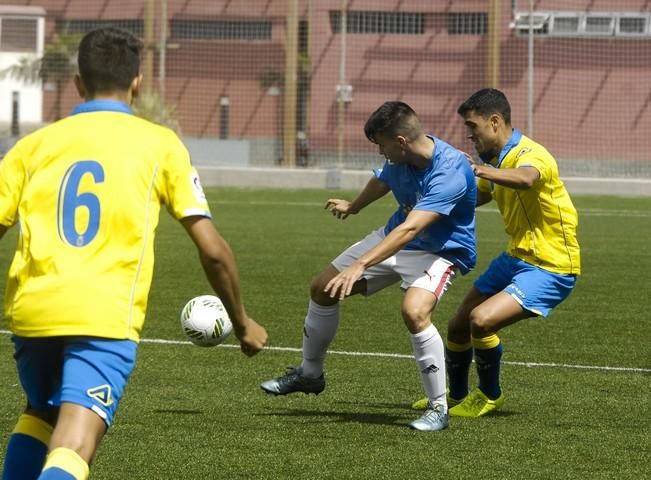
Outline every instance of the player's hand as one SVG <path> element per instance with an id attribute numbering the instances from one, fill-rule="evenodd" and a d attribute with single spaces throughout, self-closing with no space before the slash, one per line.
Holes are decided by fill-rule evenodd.
<path id="1" fill-rule="evenodd" d="M 461 152 L 466 158 L 471 165 L 473 165 L 477 164 L 477 163 L 473 157 L 472 156 L 472 155 L 464 151 L 461 151 Z"/>
<path id="2" fill-rule="evenodd" d="M 354 262 L 353 264 L 343 270 L 330 280 L 324 288 L 324 292 L 332 298 L 338 298 L 340 301 L 350 294 L 355 283 L 362 277 L 365 267 L 358 262 Z"/>
<path id="3" fill-rule="evenodd" d="M 250 357 L 255 355 L 263 349 L 267 342 L 268 336 L 265 328 L 249 317 L 246 323 L 243 327 L 235 329 L 235 334 L 240 341 L 241 352 Z"/>
<path id="4" fill-rule="evenodd" d="M 476 177 L 482 178 L 482 173 L 485 173 L 487 168 L 484 164 L 473 163 L 471 166 L 473 173 Z"/>
<path id="5" fill-rule="evenodd" d="M 324 208 L 331 212 L 333 216 L 343 220 L 347 218 L 349 215 L 358 213 L 352 207 L 352 202 L 346 200 L 340 199 L 328 199 L 325 204 Z"/>
<path id="6" fill-rule="evenodd" d="M 466 158 L 470 164 L 474 175 L 479 177 L 479 173 L 482 167 L 482 163 L 481 162 L 477 162 L 469 153 L 462 151 L 461 152 Z"/>

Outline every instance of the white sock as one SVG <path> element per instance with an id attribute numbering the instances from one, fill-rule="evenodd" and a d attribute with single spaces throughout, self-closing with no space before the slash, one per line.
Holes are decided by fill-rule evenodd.
<path id="1" fill-rule="evenodd" d="M 416 334 L 412 334 L 411 337 L 415 359 L 420 372 L 424 389 L 431 402 L 441 404 L 447 408 L 446 393 L 446 374 L 445 367 L 444 346 L 441 338 L 435 326 L 431 325 L 424 330 Z"/>
<path id="2" fill-rule="evenodd" d="M 310 378 L 316 378 L 322 375 L 326 353 L 329 346 L 335 335 L 339 321 L 339 304 L 328 306 L 321 306 L 310 300 L 307 314 L 305 320 L 303 334 L 303 360 L 302 365 L 303 375 Z"/>

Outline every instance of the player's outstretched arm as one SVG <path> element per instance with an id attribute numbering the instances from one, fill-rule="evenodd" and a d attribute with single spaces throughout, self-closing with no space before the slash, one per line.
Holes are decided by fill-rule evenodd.
<path id="1" fill-rule="evenodd" d="M 489 203 L 492 199 L 492 193 L 477 189 L 476 207 Z M 474 174 L 479 178 L 477 166 L 482 165 L 482 163 L 477 161 L 468 153 L 464 151 L 459 151 L 464 155 L 466 159 L 470 164 Z"/>
<path id="2" fill-rule="evenodd" d="M 211 285 L 222 301 L 233 323 L 235 334 L 240 341 L 242 353 L 251 356 L 262 350 L 267 341 L 267 334 L 265 329 L 247 315 L 240 296 L 240 282 L 234 255 L 229 245 L 216 230 L 211 220 L 205 217 L 194 216 L 182 219 L 181 222 L 198 249 L 201 264 Z"/>
<path id="3" fill-rule="evenodd" d="M 483 165 L 473 164 L 472 168 L 476 177 L 484 179 L 509 188 L 520 189 L 526 189 L 531 188 L 540 177 L 540 173 L 537 168 L 530 166 L 526 166 L 514 168 L 495 168 L 488 165 Z"/>
<path id="4" fill-rule="evenodd" d="M 338 199 L 328 199 L 324 208 L 328 210 L 335 216 L 343 220 L 352 214 L 356 214 L 368 205 L 372 203 L 387 194 L 390 190 L 388 185 L 374 177 L 372 177 L 357 198 L 351 202 L 346 200 Z"/>

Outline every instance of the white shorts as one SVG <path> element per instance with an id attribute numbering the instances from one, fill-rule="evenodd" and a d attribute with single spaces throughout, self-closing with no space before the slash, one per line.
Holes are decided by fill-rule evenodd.
<path id="1" fill-rule="evenodd" d="M 399 280 L 403 280 L 400 286 L 404 291 L 411 287 L 421 288 L 431 292 L 439 299 L 447 289 L 456 275 L 458 270 L 451 262 L 435 254 L 419 250 L 402 250 L 378 264 L 366 269 L 362 277 L 367 280 L 367 290 L 363 295 L 371 295 L 395 283 Z M 331 262 L 339 272 L 352 264 L 355 260 L 381 242 L 385 236 L 384 229 L 380 228 L 348 248 Z"/>

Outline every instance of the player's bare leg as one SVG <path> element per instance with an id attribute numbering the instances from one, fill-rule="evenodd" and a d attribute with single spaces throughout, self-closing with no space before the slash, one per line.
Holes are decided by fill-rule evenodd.
<path id="1" fill-rule="evenodd" d="M 449 320 L 448 325 L 447 340 L 458 344 L 462 344 L 470 342 L 471 333 L 470 316 L 471 312 L 478 306 L 488 299 L 490 296 L 482 293 L 473 286 L 465 297 L 452 318 Z"/>
<path id="2" fill-rule="evenodd" d="M 70 473 L 81 479 L 88 478 L 88 469 L 94 455 L 106 431 L 106 424 L 98 415 L 88 408 L 72 403 L 64 402 L 61 406 L 56 425 L 50 443 L 50 450 L 43 470 L 45 471 L 51 468 L 58 468 Z"/>
<path id="3" fill-rule="evenodd" d="M 524 309 L 511 295 L 505 292 L 500 292 L 485 300 L 472 310 L 469 317 L 469 324 L 472 337 L 477 338 L 482 338 L 496 333 L 503 328 L 535 315 L 529 311 Z"/>
<path id="4" fill-rule="evenodd" d="M 331 264 L 325 269 L 319 275 L 312 280 L 310 287 L 310 297 L 312 301 L 322 306 L 331 306 L 338 303 L 338 298 L 331 298 L 329 294 L 325 293 L 324 289 L 331 279 L 335 277 L 340 272 Z M 366 279 L 362 278 L 355 283 L 351 292 L 350 296 L 366 292 L 367 286 Z"/>

